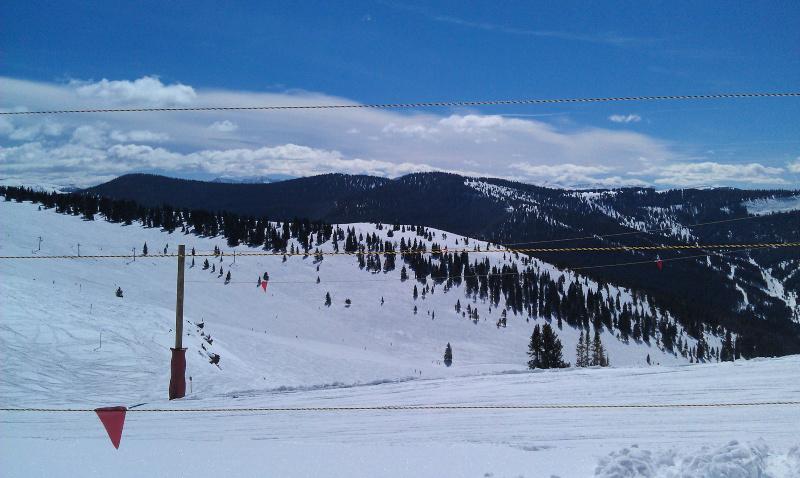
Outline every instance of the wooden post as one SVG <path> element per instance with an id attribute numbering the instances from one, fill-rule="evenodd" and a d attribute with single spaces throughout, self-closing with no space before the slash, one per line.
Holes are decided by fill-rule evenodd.
<path id="1" fill-rule="evenodd" d="M 179 245 L 178 252 L 178 259 L 176 307 L 175 347 L 171 349 L 172 353 L 171 366 L 171 376 L 169 386 L 169 400 L 185 397 L 185 376 L 186 362 L 185 355 L 186 349 L 182 347 L 183 323 L 184 287 L 185 257 L 185 245 Z"/>
<path id="2" fill-rule="evenodd" d="M 175 349 L 182 349 L 183 316 L 184 296 L 184 283 L 185 261 L 185 245 L 179 245 L 178 250 L 177 292 L 176 303 L 176 328 Z"/>

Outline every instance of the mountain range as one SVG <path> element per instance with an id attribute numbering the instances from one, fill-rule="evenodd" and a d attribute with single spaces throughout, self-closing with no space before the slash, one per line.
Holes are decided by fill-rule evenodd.
<path id="1" fill-rule="evenodd" d="M 555 189 L 499 179 L 466 177 L 445 173 L 416 173 L 393 179 L 361 175 L 330 174 L 263 184 L 232 184 L 184 180 L 144 174 L 126 175 L 82 192 L 88 194 L 135 201 L 150 208 L 166 204 L 173 207 L 231 213 L 277 221 L 304 219 L 340 224 L 362 222 L 423 225 L 515 248 L 562 248 L 630 245 L 745 244 L 793 242 L 800 240 L 800 192 L 787 190 L 679 189 L 662 191 L 646 188 L 581 190 Z M 530 254 L 559 267 L 575 269 L 597 281 L 637 289 L 653 297 L 656 305 L 673 313 L 693 336 L 707 328 L 724 327 L 741 336 L 744 344 L 759 355 L 778 355 L 800 352 L 800 252 L 795 248 L 763 248 L 718 252 L 700 247 L 691 250 L 603 252 L 580 251 L 552 253 L 536 251 Z M 661 258 L 663 269 L 655 267 Z"/>

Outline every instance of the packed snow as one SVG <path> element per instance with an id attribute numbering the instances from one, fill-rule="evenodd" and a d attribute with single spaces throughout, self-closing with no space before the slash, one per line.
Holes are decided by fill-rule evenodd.
<path id="1" fill-rule="evenodd" d="M 685 359 L 646 344 L 624 343 L 606 332 L 603 337 L 614 368 L 530 372 L 525 368 L 527 344 L 534 321 L 510 317 L 506 328 L 495 327 L 496 317 L 481 309 L 485 320 L 473 325 L 452 310 L 460 292 L 439 290 L 415 301 L 410 294 L 415 281 L 399 282 L 399 270 L 375 275 L 358 269 L 353 257 L 331 256 L 316 264 L 313 257 L 236 257 L 220 238 L 205 238 L 61 215 L 28 203 L 0 202 L 0 255 L 101 254 L 131 255 L 124 259 L 3 261 L 0 285 L 0 342 L 5 358 L 0 364 L 0 404 L 4 407 L 94 407 L 145 403 L 140 408 L 175 408 L 421 405 L 660 404 L 796 400 L 799 357 L 718 364 L 687 365 Z M 129 413 L 120 450 L 114 450 L 94 414 L 0 412 L 0 467 L 4 476 L 207 475 L 280 476 L 691 476 L 797 476 L 798 456 L 794 424 L 800 423 L 798 406 L 724 408 L 480 410 L 246 413 Z M 186 271 L 185 339 L 191 391 L 183 401 L 166 401 L 174 322 L 175 260 L 132 255 L 146 241 L 151 252 L 174 252 L 179 242 L 203 252 L 220 245 L 226 255 L 209 261 L 232 272 L 232 284 L 201 268 L 202 258 Z M 573 361 L 577 331 L 568 326 L 559 331 L 567 361 Z M 464 247 L 464 237 L 432 229 L 436 242 L 451 248 Z M 453 345 L 454 363 L 449 369 L 440 363 L 447 342 Z M 386 234 L 371 224 L 354 224 L 360 232 Z M 266 293 L 255 285 L 265 271 L 271 280 Z M 325 291 L 332 295 L 332 307 L 323 306 Z M 492 261 L 512 260 L 494 252 Z M 469 239 L 469 247 L 487 245 Z M 646 366 L 647 354 L 658 365 Z"/>

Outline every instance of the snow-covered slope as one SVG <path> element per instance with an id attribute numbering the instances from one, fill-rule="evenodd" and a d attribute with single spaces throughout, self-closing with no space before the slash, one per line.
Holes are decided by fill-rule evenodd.
<path id="1" fill-rule="evenodd" d="M 5 407 L 87 407 L 147 403 L 142 408 L 276 407 L 429 404 L 583 404 L 735 402 L 794 400 L 798 357 L 723 364 L 685 365 L 686 359 L 646 343 L 622 342 L 606 331 L 602 334 L 613 368 L 530 372 L 525 369 L 527 345 L 533 325 L 545 319 L 509 315 L 506 328 L 495 326 L 500 311 L 481 299 L 466 298 L 461 285 L 444 292 L 442 285 L 414 300 L 411 292 L 417 280 L 400 281 L 401 261 L 393 272 L 373 274 L 359 268 L 353 256 L 327 256 L 317 264 L 313 256 L 234 257 L 222 240 L 82 219 L 23 203 L 0 202 L 0 255 L 127 254 L 147 243 L 151 253 L 175 250 L 179 242 L 203 252 L 222 246 L 225 256 L 210 261 L 232 273 L 231 284 L 201 267 L 202 258 L 186 270 L 185 344 L 193 390 L 183 402 L 166 402 L 175 297 L 175 259 L 152 258 L 64 260 L 10 260 L 1 262 L 0 305 L 0 403 Z M 718 409 L 481 411 L 449 412 L 288 413 L 275 415 L 130 413 L 120 451 L 111 449 L 95 416 L 88 414 L 26 414 L 0 412 L 0 468 L 9 476 L 231 474 L 251 476 L 537 476 L 555 473 L 565 476 L 626 476 L 625 467 L 649 467 L 665 476 L 741 469 L 787 477 L 799 468 L 792 423 L 798 422 L 797 406 Z M 488 246 L 444 231 L 428 229 L 435 243 L 451 248 Z M 573 361 L 577 330 L 565 325 L 559 332 L 567 361 Z M 479 308 L 481 320 L 475 323 L 454 312 L 455 300 Z M 521 260 L 508 254 L 471 252 L 470 259 L 487 257 L 497 265 Z M 388 238 L 388 230 L 369 223 L 341 226 Z M 575 275 L 534 260 L 531 266 L 571 280 Z M 449 369 L 439 363 L 446 343 L 452 343 L 455 363 Z M 412 229 L 395 233 L 391 240 L 424 240 Z M 271 278 L 266 292 L 256 286 L 256 279 L 266 271 Z M 621 302 L 632 303 L 630 293 L 620 290 Z M 210 354 L 219 354 L 219 367 L 210 363 Z M 332 295 L 332 306 L 323 305 L 326 291 Z M 114 296 L 117 286 L 124 290 L 124 298 Z M 645 366 L 647 354 L 658 366 Z M 589 290 L 598 285 L 584 279 Z"/>
<path id="2" fill-rule="evenodd" d="M 80 398 L 148 400 L 162 395 L 167 370 L 164 364 L 173 340 L 176 259 L 133 257 L 131 250 L 147 243 L 151 252 L 175 251 L 179 241 L 200 252 L 223 246 L 226 255 L 210 262 L 232 273 L 231 284 L 202 267 L 200 257 L 186 272 L 185 338 L 194 390 L 201 395 L 293 387 L 307 387 L 448 376 L 526 369 L 529 336 L 535 322 L 510 314 L 505 329 L 495 326 L 501 312 L 485 300 L 466 298 L 460 285 L 445 292 L 440 285 L 414 301 L 411 289 L 423 287 L 417 280 L 400 281 L 400 264 L 393 272 L 373 274 L 359 269 L 353 256 L 327 256 L 317 264 L 312 256 L 237 257 L 234 264 L 232 250 L 221 240 L 81 219 L 25 203 L 1 202 L 0 207 L 3 234 L 2 255 L 61 254 L 111 254 L 131 254 L 129 259 L 5 261 L 0 289 L 3 299 L 2 347 L 21 359 L 4 363 L 0 390 L 7 403 L 29 402 L 31 391 L 38 391 L 37 401 L 68 402 Z M 645 343 L 622 342 L 605 331 L 603 338 L 613 365 L 645 365 L 648 353 L 653 363 L 686 363 L 686 359 Z M 441 231 L 429 230 L 437 243 L 449 248 L 478 247 L 486 251 L 485 244 Z M 567 361 L 573 362 L 578 330 L 567 326 L 558 331 Z M 475 324 L 454 311 L 456 300 L 478 309 L 481 320 Z M 454 347 L 454 365 L 448 369 L 439 362 L 448 341 Z M 489 257 L 494 264 L 516 260 L 509 255 L 475 252 L 471 258 Z M 353 224 L 358 233 L 388 234 L 372 224 Z M 411 230 L 393 235 L 393 240 L 423 240 Z M 256 280 L 266 271 L 271 276 L 267 292 L 257 287 Z M 534 266 L 548 270 L 554 277 L 569 274 L 537 261 Z M 220 355 L 219 367 L 209 363 L 209 354 Z M 332 296 L 332 307 L 324 307 L 326 291 Z M 118 286 L 125 292 L 122 300 L 113 294 Z M 626 291 L 620 291 L 623 303 L 632 299 Z M 107 381 L 108 373 L 118 377 L 119 381 Z M 37 251 L 39 235 L 42 239 L 41 251 Z"/>
<path id="3" fill-rule="evenodd" d="M 800 209 L 800 195 L 795 196 L 783 197 L 771 197 L 747 201 L 742 204 L 747 209 L 749 213 L 757 215 L 762 215 L 792 211 Z"/>

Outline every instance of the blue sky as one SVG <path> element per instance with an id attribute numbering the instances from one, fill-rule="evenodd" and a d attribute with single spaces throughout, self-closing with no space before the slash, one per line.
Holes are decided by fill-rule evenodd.
<path id="1" fill-rule="evenodd" d="M 613 96 L 800 90 L 800 3 L 793 1 L 757 2 L 227 2 L 10 2 L 4 2 L 4 27 L 0 29 L 2 108 L 50 109 L 62 106 L 257 103 L 312 101 L 393 102 L 459 99 Z M 516 178 L 531 182 L 572 186 L 650 184 L 659 187 L 725 185 L 741 187 L 800 187 L 800 99 L 745 100 L 474 108 L 397 112 L 315 114 L 259 113 L 219 115 L 101 116 L 9 119 L 0 124 L 0 177 L 81 184 L 100 181 L 128 171 L 157 171 L 176 176 L 201 177 L 277 174 L 301 175 L 335 171 L 395 175 L 417 170 L 445 170 Z"/>

